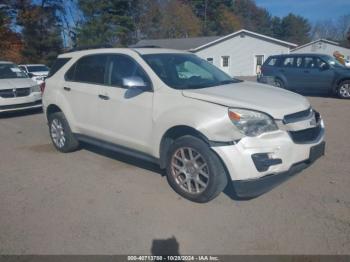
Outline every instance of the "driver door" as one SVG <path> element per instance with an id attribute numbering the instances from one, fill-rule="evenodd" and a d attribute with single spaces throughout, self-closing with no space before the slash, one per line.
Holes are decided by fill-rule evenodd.
<path id="1" fill-rule="evenodd" d="M 108 64 L 107 68 L 108 72 L 107 81 L 106 85 L 101 87 L 99 97 L 99 126 L 103 134 L 104 140 L 119 145 L 135 149 L 145 153 L 150 153 L 151 149 L 149 143 L 151 136 L 153 124 L 152 111 L 153 113 L 153 92 L 151 88 L 151 81 L 139 64 L 132 57 L 122 54 L 110 54 L 108 60 Z M 122 79 L 135 76 L 140 78 L 148 85 L 148 90 L 143 90 L 136 88 L 124 88 Z"/>

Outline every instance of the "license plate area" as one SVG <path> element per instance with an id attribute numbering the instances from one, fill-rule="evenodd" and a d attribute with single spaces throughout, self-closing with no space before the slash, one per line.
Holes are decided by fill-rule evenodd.
<path id="1" fill-rule="evenodd" d="M 311 147 L 308 162 L 310 162 L 311 163 L 315 161 L 319 158 L 323 156 L 325 153 L 325 142 L 323 142 L 315 146 Z"/>

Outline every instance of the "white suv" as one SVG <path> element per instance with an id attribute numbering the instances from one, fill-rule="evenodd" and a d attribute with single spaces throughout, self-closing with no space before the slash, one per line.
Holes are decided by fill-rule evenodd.
<path id="1" fill-rule="evenodd" d="M 238 197 L 258 196 L 307 166 L 323 155 L 325 150 L 324 135 L 324 125 L 319 113 L 312 109 L 308 101 L 303 96 L 281 89 L 251 82 L 243 82 L 232 78 L 211 64 L 190 53 L 156 48 L 115 49 L 111 48 L 71 52 L 60 55 L 50 72 L 51 76 L 46 81 L 46 87 L 43 97 L 44 110 L 48 120 L 51 138 L 55 147 L 62 152 L 69 152 L 78 149 L 80 140 L 157 163 L 166 170 L 168 181 L 175 191 L 187 199 L 198 202 L 206 202 L 217 196 L 231 181 Z"/>

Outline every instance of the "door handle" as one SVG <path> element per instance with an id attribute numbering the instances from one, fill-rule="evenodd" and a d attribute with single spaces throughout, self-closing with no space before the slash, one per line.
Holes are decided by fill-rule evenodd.
<path id="1" fill-rule="evenodd" d="M 285 72 L 286 71 L 282 69 L 278 70 L 281 72 Z"/>
<path id="2" fill-rule="evenodd" d="M 309 70 L 304 70 L 304 73 L 309 73 Z"/>
<path id="3" fill-rule="evenodd" d="M 103 100 L 109 100 L 110 99 L 109 96 L 105 95 L 103 95 L 99 94 L 98 97 Z"/>
<path id="4" fill-rule="evenodd" d="M 71 88 L 67 87 L 63 87 L 64 90 L 67 91 L 71 91 Z"/>

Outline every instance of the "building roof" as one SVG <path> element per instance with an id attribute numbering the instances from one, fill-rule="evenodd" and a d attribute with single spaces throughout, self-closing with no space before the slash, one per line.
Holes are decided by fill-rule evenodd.
<path id="1" fill-rule="evenodd" d="M 331 41 L 326 39 L 320 39 L 313 41 L 309 43 L 303 45 L 295 48 L 292 51 L 291 49 L 292 53 L 294 51 L 308 46 L 319 42 L 323 42 L 334 45 L 339 46 L 340 46 L 338 42 Z"/>
<path id="2" fill-rule="evenodd" d="M 141 40 L 136 44 L 129 47 L 135 47 L 154 46 L 164 48 L 176 49 L 181 50 L 190 50 L 221 38 L 220 36 L 211 36 L 209 37 L 204 37 L 184 38 L 180 38 L 158 39 L 147 39 Z"/>
<path id="3" fill-rule="evenodd" d="M 255 37 L 263 40 L 270 41 L 276 43 L 280 45 L 286 46 L 290 48 L 295 47 L 299 46 L 298 45 L 290 42 L 285 41 L 275 38 L 260 34 L 248 30 L 242 29 L 240 30 L 225 36 L 221 37 L 218 39 L 203 45 L 191 50 L 191 51 L 195 51 L 195 52 L 208 47 L 227 40 L 237 36 L 242 36 L 247 35 Z"/>
<path id="4" fill-rule="evenodd" d="M 264 40 L 273 42 L 290 48 L 297 47 L 296 44 L 284 41 L 264 35 L 243 29 L 230 34 L 225 36 L 196 37 L 194 38 L 188 38 L 150 39 L 141 40 L 136 44 L 130 47 L 154 46 L 158 47 L 176 49 L 183 50 L 187 50 L 195 52 L 206 48 L 224 41 L 237 36 L 242 35 L 248 35 Z"/>

